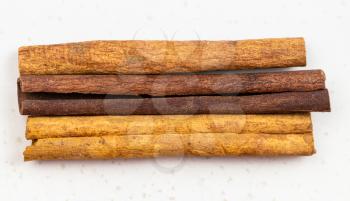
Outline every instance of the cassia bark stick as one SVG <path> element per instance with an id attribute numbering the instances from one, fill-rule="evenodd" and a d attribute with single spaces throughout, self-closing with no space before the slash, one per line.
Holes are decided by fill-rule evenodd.
<path id="1" fill-rule="evenodd" d="M 322 70 L 310 70 L 308 71 L 298 71 L 280 72 L 258 73 L 228 74 L 217 74 L 203 75 L 199 74 L 167 75 L 24 75 L 20 77 L 20 87 L 23 92 L 44 92 L 67 93 L 102 94 L 125 95 L 142 95 L 159 96 L 182 95 L 200 95 L 223 94 L 240 94 L 263 93 L 298 91 L 312 91 L 325 89 L 325 76 Z"/>
<path id="2" fill-rule="evenodd" d="M 199 72 L 204 71 L 278 67 L 305 66 L 306 62 L 305 46 L 303 38 L 280 38 L 276 39 L 266 39 L 231 41 L 124 41 L 95 41 L 50 45 L 28 46 L 19 48 L 19 67 L 21 75 L 28 74 L 157 74 L 187 72 Z"/>
<path id="3" fill-rule="evenodd" d="M 31 146 L 28 146 L 24 152 L 24 158 L 26 161 L 35 160 L 65 160 L 98 159 L 127 158 L 144 158 L 164 156 L 184 156 L 188 155 L 193 156 L 230 156 L 249 155 L 268 156 L 291 155 L 310 155 L 315 153 L 312 133 L 279 135 L 277 134 L 244 134 L 222 133 L 207 133 L 203 134 L 185 134 L 141 135 L 111 136 L 88 137 L 49 138 L 36 140 Z"/>
<path id="4" fill-rule="evenodd" d="M 264 114 L 306 112 L 325 112 L 330 111 L 329 95 L 327 90 L 323 90 L 308 92 L 290 92 L 243 96 L 198 96 L 147 98 L 121 98 L 117 96 L 70 94 L 31 93 L 22 93 L 19 88 L 19 105 L 20 113 L 24 115 L 41 116 L 70 115 L 133 115 L 180 114 Z"/>
<path id="5" fill-rule="evenodd" d="M 304 113 L 300 114 L 278 114 L 250 115 L 142 115 L 120 116 L 72 116 L 50 117 L 28 117 L 26 131 L 26 139 L 36 139 L 66 137 L 86 137 L 112 135 L 142 135 L 179 134 L 204 133 L 229 133 L 246 134 L 250 133 L 273 134 L 302 134 L 312 132 L 312 127 L 311 118 L 309 113 Z"/>

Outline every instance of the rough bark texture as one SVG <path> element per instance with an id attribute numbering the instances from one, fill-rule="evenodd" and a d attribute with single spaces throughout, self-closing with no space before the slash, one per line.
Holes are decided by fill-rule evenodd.
<path id="1" fill-rule="evenodd" d="M 150 98 L 122 98 L 114 96 L 94 95 L 70 94 L 29 93 L 21 93 L 19 88 L 19 105 L 20 113 L 24 115 L 41 116 L 70 115 L 141 115 L 150 114 L 148 115 L 165 114 L 264 114 L 306 112 L 323 112 L 330 111 L 330 107 L 328 91 L 324 90 L 308 92 L 290 92 L 243 96 L 196 96 L 174 97 Z"/>
<path id="2" fill-rule="evenodd" d="M 201 75 L 197 74 L 187 75 L 23 75 L 20 79 L 20 84 L 22 92 L 43 92 L 66 93 L 103 94 L 126 95 L 142 95 L 159 96 L 182 95 L 200 95 L 223 94 L 240 94 L 281 92 L 296 91 L 311 91 L 325 89 L 325 76 L 322 70 L 311 70 L 309 71 L 299 71 L 281 72 L 259 73 L 227 74 L 219 74 Z"/>
<path id="3" fill-rule="evenodd" d="M 207 133 L 205 134 L 188 134 L 184 135 L 178 134 L 148 135 L 110 136 L 93 137 L 53 138 L 40 139 L 36 141 L 24 151 L 24 158 L 26 161 L 35 160 L 66 160 L 126 158 L 143 158 L 163 156 L 184 156 L 188 155 L 195 156 L 228 156 L 251 155 L 267 156 L 288 155 L 311 155 L 315 152 L 312 133 L 279 135 L 277 134 L 257 134 Z"/>
<path id="4" fill-rule="evenodd" d="M 164 134 L 180 134 L 203 133 L 230 133 L 245 134 L 249 133 L 274 134 L 302 134 L 312 132 L 312 127 L 311 118 L 309 113 L 301 114 L 261 115 L 149 115 L 117 116 L 87 116 L 53 117 L 29 117 L 27 122 L 26 135 L 26 139 L 36 139 L 66 137 L 84 137 L 114 135 L 144 135 L 151 134 L 155 135 Z"/>
<path id="5" fill-rule="evenodd" d="M 279 39 L 267 39 L 232 41 L 96 41 L 50 45 L 19 47 L 19 66 L 21 75 L 28 74 L 155 74 L 185 72 L 194 72 L 218 70 L 227 70 L 253 68 L 288 67 L 295 66 L 306 66 L 306 60 L 305 47 L 303 38 L 283 38 Z"/>

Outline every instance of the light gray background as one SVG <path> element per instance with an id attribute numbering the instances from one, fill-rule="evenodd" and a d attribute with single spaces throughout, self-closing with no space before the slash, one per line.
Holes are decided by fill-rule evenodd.
<path id="1" fill-rule="evenodd" d="M 214 1 L 195 0 L 169 1 L 88 1 L 84 0 L 74 1 L 62 0 L 44 1 L 32 1 L 0 0 L 0 84 L 1 94 L 0 101 L 0 200 L 80 201 L 121 200 L 198 200 L 205 201 L 222 200 L 292 200 L 329 200 L 350 201 L 350 146 L 349 97 L 350 2 L 345 0 L 313 1 L 298 0 Z M 321 68 L 327 73 L 327 85 L 330 91 L 333 113 L 318 113 L 313 115 L 317 154 L 311 157 L 283 158 L 213 158 L 209 159 L 197 158 L 186 159 L 130 160 L 55 162 L 23 162 L 22 151 L 29 142 L 24 140 L 25 117 L 18 114 L 15 83 L 18 76 L 17 64 L 17 48 L 22 45 L 43 44 L 102 39 L 168 39 L 183 40 L 187 39 L 228 40 L 273 37 L 292 37 L 302 36 L 306 38 L 308 69 Z"/>

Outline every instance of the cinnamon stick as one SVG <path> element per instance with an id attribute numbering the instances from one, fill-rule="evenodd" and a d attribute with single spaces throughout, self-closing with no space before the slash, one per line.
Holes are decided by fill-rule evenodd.
<path id="1" fill-rule="evenodd" d="M 19 69 L 21 75 L 30 74 L 157 74 L 187 72 L 195 72 L 219 70 L 226 70 L 281 67 L 302 66 L 306 65 L 305 45 L 303 38 L 281 38 L 277 39 L 265 39 L 233 41 L 95 41 L 49 45 L 29 46 L 19 47 Z"/>
<path id="2" fill-rule="evenodd" d="M 24 151 L 24 160 L 28 161 L 33 160 L 70 160 L 93 159 L 132 158 L 144 158 L 164 156 L 228 156 L 253 155 L 264 156 L 291 155 L 311 155 L 315 152 L 312 133 L 300 134 L 288 134 L 284 135 L 274 134 L 246 134 L 224 133 L 203 133 L 201 134 L 173 134 L 151 135 L 104 136 L 96 137 L 82 137 L 52 138 L 40 139 L 36 141 Z"/>
<path id="3" fill-rule="evenodd" d="M 151 134 L 155 135 L 166 134 L 214 133 L 226 133 L 247 134 L 251 133 L 272 134 L 302 134 L 312 132 L 312 127 L 311 118 L 309 113 L 303 113 L 299 114 L 290 114 L 272 115 L 268 114 L 262 115 L 143 115 L 121 116 L 71 116 L 49 117 L 28 117 L 26 131 L 26 139 L 58 138 L 63 137 L 92 137 L 110 135 L 147 135 Z"/>
<path id="4" fill-rule="evenodd" d="M 257 95 L 241 96 L 195 96 L 173 97 L 165 97 L 143 98 L 97 95 L 69 94 L 35 93 L 22 93 L 19 88 L 19 105 L 20 113 L 24 115 L 41 116 L 70 115 L 139 115 L 150 114 L 148 115 L 165 114 L 252 114 L 310 112 L 323 112 L 330 111 L 329 96 L 327 90 L 323 90 L 308 92 L 288 92 Z"/>
<path id="5" fill-rule="evenodd" d="M 297 91 L 312 91 L 325 89 L 325 76 L 322 70 L 310 70 L 308 71 L 298 71 L 280 72 L 258 73 L 228 74 L 215 74 L 205 75 L 201 74 L 183 75 L 24 75 L 20 77 L 20 87 L 23 92 L 44 92 L 67 93 L 102 94 L 125 95 L 142 95 L 159 96 L 182 95 L 200 95 L 223 94 L 239 94 L 262 93 Z"/>

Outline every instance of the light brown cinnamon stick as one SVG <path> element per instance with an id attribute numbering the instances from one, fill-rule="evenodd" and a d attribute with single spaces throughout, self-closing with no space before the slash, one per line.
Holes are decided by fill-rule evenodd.
<path id="1" fill-rule="evenodd" d="M 325 89 L 325 76 L 322 70 L 310 70 L 308 71 L 298 71 L 280 72 L 258 73 L 228 74 L 218 74 L 202 75 L 198 74 L 184 75 L 24 75 L 19 78 L 21 90 L 24 92 L 42 92 L 65 93 L 102 94 L 125 95 L 142 95 L 159 96 L 182 95 L 200 95 L 223 94 L 239 94 L 262 93 L 299 91 L 313 91 Z"/>
<path id="2" fill-rule="evenodd" d="M 309 113 L 302 113 L 302 114 L 244 115 L 143 115 L 121 116 L 71 116 L 49 117 L 29 117 L 27 122 L 26 133 L 27 139 L 59 138 L 62 137 L 93 137 L 109 135 L 147 135 L 151 134 L 155 135 L 168 134 L 213 133 L 228 133 L 247 134 L 251 133 L 272 134 L 302 134 L 312 132 L 312 127 L 311 118 Z"/>
<path id="3" fill-rule="evenodd" d="M 310 155 L 315 153 L 312 133 L 300 134 L 289 134 L 285 135 L 271 134 L 259 134 L 207 133 L 205 134 L 188 134 L 184 135 L 178 134 L 148 135 L 107 136 L 95 137 L 52 138 L 40 139 L 36 141 L 24 151 L 24 158 L 26 161 L 35 160 L 70 160 L 93 159 L 132 158 L 144 158 L 164 156 L 184 156 L 188 155 L 195 156 L 228 156 L 251 155 L 265 156 L 288 155 Z"/>
<path id="4" fill-rule="evenodd" d="M 231 41 L 94 41 L 53 45 L 27 46 L 19 48 L 19 67 L 21 75 L 30 74 L 157 74 L 187 72 L 195 72 L 219 70 L 226 70 L 281 67 L 302 66 L 306 66 L 306 61 L 305 46 L 303 38 L 280 38 L 278 39 L 266 39 Z"/>

